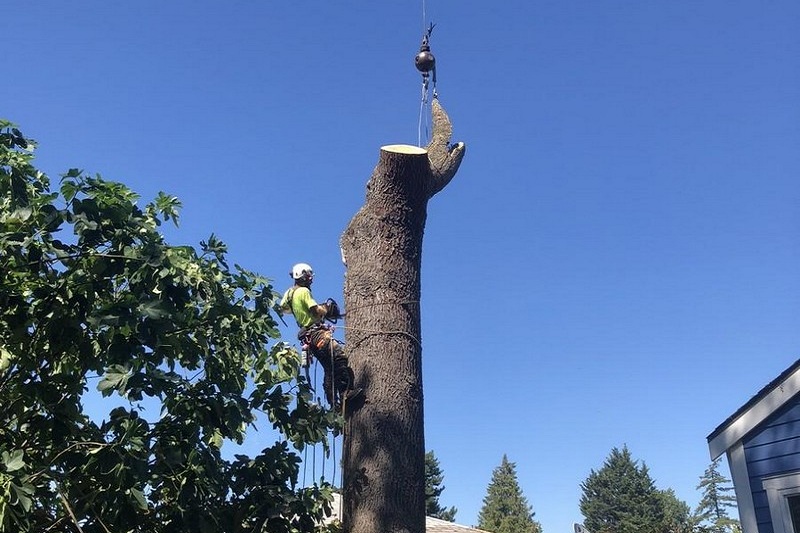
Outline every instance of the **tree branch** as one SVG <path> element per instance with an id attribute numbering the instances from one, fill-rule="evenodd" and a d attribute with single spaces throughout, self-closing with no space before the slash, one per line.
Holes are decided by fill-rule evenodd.
<path id="1" fill-rule="evenodd" d="M 432 197 L 446 186 L 455 175 L 465 154 L 465 145 L 462 141 L 451 145 L 450 141 L 452 136 L 452 125 L 447 114 L 436 98 L 432 104 L 432 113 L 433 131 L 431 141 L 427 147 L 431 168 L 432 177 L 428 197 Z"/>
<path id="2" fill-rule="evenodd" d="M 83 533 L 83 529 L 81 528 L 80 523 L 73 511 L 66 498 L 63 493 L 59 490 L 59 495 L 61 500 L 69 515 L 79 532 Z"/>

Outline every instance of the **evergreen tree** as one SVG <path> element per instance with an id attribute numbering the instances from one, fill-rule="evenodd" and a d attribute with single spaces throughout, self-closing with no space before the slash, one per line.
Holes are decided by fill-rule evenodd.
<path id="1" fill-rule="evenodd" d="M 593 533 L 654 533 L 661 530 L 664 524 L 664 513 L 662 496 L 656 488 L 645 463 L 640 466 L 633 460 L 626 446 L 621 450 L 614 448 L 599 471 L 592 470 L 589 476 L 581 485 L 583 492 L 580 502 L 580 509 L 585 518 L 585 527 Z"/>
<path id="2" fill-rule="evenodd" d="M 731 492 L 733 488 L 730 484 L 730 480 L 719 472 L 719 458 L 712 462 L 701 477 L 697 489 L 702 491 L 702 497 L 695 512 L 702 530 L 712 533 L 727 533 L 738 530 L 740 526 L 738 520 L 731 518 L 728 513 L 728 509 L 737 506 L 735 497 Z"/>
<path id="3" fill-rule="evenodd" d="M 426 507 L 426 515 L 443 520 L 454 522 L 457 511 L 457 507 L 443 508 L 439 502 L 439 497 L 446 487 L 442 485 L 444 478 L 438 460 L 435 456 L 433 451 L 428 451 L 425 456 L 425 485 Z"/>
<path id="4" fill-rule="evenodd" d="M 663 512 L 663 525 L 661 529 L 662 533 L 692 533 L 698 521 L 692 513 L 688 504 L 677 497 L 672 489 L 658 490 L 658 495 L 660 499 Z"/>
<path id="5" fill-rule="evenodd" d="M 532 508 L 522 493 L 518 483 L 515 463 L 509 462 L 505 454 L 501 463 L 494 471 L 478 517 L 478 528 L 495 533 L 541 533 L 541 525 L 533 519 L 534 515 Z"/>

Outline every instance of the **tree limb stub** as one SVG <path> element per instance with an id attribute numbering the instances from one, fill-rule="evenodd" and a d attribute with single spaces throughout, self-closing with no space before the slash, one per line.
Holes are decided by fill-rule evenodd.
<path id="1" fill-rule="evenodd" d="M 431 197 L 443 189 L 455 175 L 465 154 L 466 146 L 462 141 L 451 145 L 452 127 L 449 117 L 437 99 L 433 99 L 432 109 L 433 133 L 428 148 L 428 152 L 432 171 L 431 188 L 428 196 Z"/>

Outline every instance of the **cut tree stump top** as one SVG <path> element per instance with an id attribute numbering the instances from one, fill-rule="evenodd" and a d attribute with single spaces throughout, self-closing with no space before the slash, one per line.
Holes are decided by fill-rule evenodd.
<path id="1" fill-rule="evenodd" d="M 381 150 L 394 153 L 412 155 L 422 155 L 427 154 L 427 149 L 412 145 L 402 144 L 394 144 L 392 145 L 386 145 L 381 147 Z"/>

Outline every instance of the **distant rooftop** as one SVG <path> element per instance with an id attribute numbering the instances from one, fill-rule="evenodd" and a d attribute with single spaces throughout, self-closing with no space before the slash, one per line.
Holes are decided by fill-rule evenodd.
<path id="1" fill-rule="evenodd" d="M 428 516 L 426 518 L 426 533 L 486 533 L 485 531 L 435 518 Z"/>
<path id="2" fill-rule="evenodd" d="M 487 533 L 486 531 L 427 516 L 426 519 L 426 533 Z M 332 506 L 332 515 L 326 521 L 326 522 L 340 519 L 339 513 L 341 497 L 338 493 L 334 493 L 334 500 Z"/>
<path id="3" fill-rule="evenodd" d="M 707 436 L 707 440 L 710 442 L 721 433 L 734 421 L 756 404 L 770 392 L 782 383 L 800 367 L 800 358 L 798 360 L 769 383 L 760 390 L 735 412 L 731 415 Z"/>
<path id="4" fill-rule="evenodd" d="M 733 447 L 780 408 L 785 405 L 800 393 L 800 358 L 797 361 L 764 387 L 713 431 L 707 438 L 711 460 L 714 460 Z"/>

